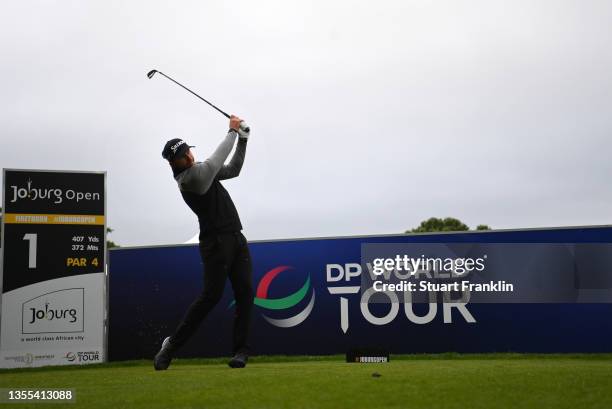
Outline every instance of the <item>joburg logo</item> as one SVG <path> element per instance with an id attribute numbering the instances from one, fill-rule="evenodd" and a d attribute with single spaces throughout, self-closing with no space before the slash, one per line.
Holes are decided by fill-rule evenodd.
<path id="1" fill-rule="evenodd" d="M 26 301 L 22 305 L 22 334 L 77 332 L 84 332 L 84 301 L 85 297 L 84 288 L 70 288 L 53 291 L 43 294 Z"/>
<path id="2" fill-rule="evenodd" d="M 76 322 L 77 318 L 77 309 L 73 308 L 59 309 L 50 307 L 50 304 L 47 300 L 44 304 L 44 308 L 41 307 L 40 309 L 33 307 L 29 308 L 31 315 L 31 319 L 28 324 L 34 324 L 37 320 L 41 320 L 45 319 L 50 321 L 63 319 L 68 321 L 70 323 Z"/>
<path id="3" fill-rule="evenodd" d="M 101 201 L 101 194 L 98 192 L 88 192 L 76 191 L 72 189 L 64 189 L 53 187 L 34 187 L 31 178 L 26 181 L 27 187 L 11 185 L 12 193 L 10 203 L 14 203 L 20 200 L 26 200 L 30 201 L 43 200 L 51 201 L 54 204 L 61 204 L 65 200 L 78 202 L 85 201 Z"/>
<path id="4" fill-rule="evenodd" d="M 283 298 L 268 298 L 268 292 L 269 288 L 274 279 L 281 273 L 292 269 L 292 266 L 278 266 L 265 273 L 258 285 L 254 302 L 257 306 L 267 310 L 284 310 L 289 309 L 299 304 L 309 294 L 311 287 L 309 274 L 301 288 L 295 292 Z M 312 294 L 306 307 L 296 314 L 287 318 L 278 319 L 262 314 L 263 318 L 271 324 L 278 327 L 284 328 L 288 328 L 296 326 L 306 320 L 312 311 L 315 303 L 315 291 L 312 287 Z M 230 307 L 234 305 L 235 301 L 230 304 Z"/>

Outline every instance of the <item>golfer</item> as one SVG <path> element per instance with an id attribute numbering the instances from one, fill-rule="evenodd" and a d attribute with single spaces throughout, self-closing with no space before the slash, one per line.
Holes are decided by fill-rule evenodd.
<path id="1" fill-rule="evenodd" d="M 241 232 L 242 227 L 237 211 L 229 194 L 221 184 L 221 180 L 237 177 L 240 173 L 244 161 L 249 133 L 241 129 L 241 118 L 232 115 L 230 119 L 229 130 L 224 139 L 211 156 L 203 162 L 196 162 L 188 144 L 182 139 L 173 139 L 167 142 L 162 152 L 163 159 L 168 160 L 184 201 L 198 217 L 200 230 L 199 241 L 199 248 L 204 268 L 204 286 L 202 292 L 189 307 L 182 321 L 171 336 L 164 339 L 160 350 L 154 358 L 154 369 L 159 370 L 167 369 L 175 352 L 190 338 L 197 329 L 199 324 L 219 301 L 223 294 L 226 278 L 230 280 L 236 301 L 233 334 L 233 356 L 228 365 L 233 368 L 242 368 L 247 364 L 249 348 L 247 343 L 253 298 L 251 260 L 246 238 Z M 224 164 L 236 141 L 238 140 L 235 152 L 227 165 Z"/>

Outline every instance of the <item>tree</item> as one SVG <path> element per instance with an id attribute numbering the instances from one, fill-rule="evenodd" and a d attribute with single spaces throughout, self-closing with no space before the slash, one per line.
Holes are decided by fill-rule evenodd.
<path id="1" fill-rule="evenodd" d="M 107 249 L 118 247 L 120 247 L 119 245 L 114 242 L 110 240 L 107 240 Z M 107 227 L 107 234 L 109 234 L 113 232 L 115 230 L 111 229 L 113 228 Z"/>
<path id="2" fill-rule="evenodd" d="M 466 231 L 470 230 L 468 226 L 459 220 L 451 217 L 441 218 L 432 217 L 422 222 L 418 227 L 406 231 L 406 233 L 437 232 L 460 231 Z M 489 226 L 481 224 L 477 226 L 476 230 L 490 230 Z"/>

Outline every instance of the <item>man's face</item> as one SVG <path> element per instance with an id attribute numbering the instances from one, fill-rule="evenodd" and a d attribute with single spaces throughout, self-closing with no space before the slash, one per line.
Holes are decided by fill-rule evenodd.
<path id="1" fill-rule="evenodd" d="M 193 154 L 191 150 L 189 149 L 186 154 L 187 164 L 188 167 L 192 166 L 195 162 L 195 159 Z"/>
<path id="2" fill-rule="evenodd" d="M 186 154 L 180 158 L 175 159 L 172 163 L 173 168 L 184 169 L 191 167 L 195 163 L 195 159 L 193 154 L 190 149 L 186 152 Z"/>

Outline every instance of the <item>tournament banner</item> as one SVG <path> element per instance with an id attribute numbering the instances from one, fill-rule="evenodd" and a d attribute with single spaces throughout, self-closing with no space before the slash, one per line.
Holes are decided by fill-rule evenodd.
<path id="1" fill-rule="evenodd" d="M 428 303 L 439 294 L 448 300 L 475 303 L 612 303 L 612 243 L 397 243 L 393 244 L 377 243 L 363 243 L 362 248 L 362 265 L 361 284 L 362 302 L 392 304 L 402 301 L 413 303 L 419 302 Z"/>
<path id="2" fill-rule="evenodd" d="M 257 241 L 248 243 L 253 263 L 254 304 L 251 346 L 254 354 L 342 354 L 360 348 L 375 348 L 393 353 L 484 352 L 612 352 L 612 226 L 584 227 L 443 233 Z M 172 334 L 189 306 L 202 289 L 202 265 L 197 245 L 114 248 L 110 253 L 110 297 L 109 360 L 153 358 L 164 337 Z M 228 281 L 223 297 L 188 343 L 178 353 L 178 357 L 226 356 L 230 355 L 234 306 L 232 289 Z"/>
<path id="3" fill-rule="evenodd" d="M 2 255 L 0 273 L 1 290 L 0 295 L 0 367 L 7 368 L 96 363 L 106 361 L 106 330 L 105 326 L 107 302 L 106 247 L 106 172 L 3 169 Z"/>

